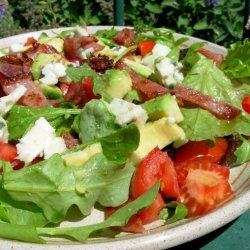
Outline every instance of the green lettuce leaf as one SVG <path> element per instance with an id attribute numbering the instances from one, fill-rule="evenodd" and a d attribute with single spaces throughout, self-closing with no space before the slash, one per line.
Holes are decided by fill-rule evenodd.
<path id="1" fill-rule="evenodd" d="M 82 111 L 79 109 L 73 109 L 55 108 L 51 106 L 46 107 L 42 108 L 34 108 L 26 106 L 14 105 L 11 110 L 8 117 L 8 122 L 9 140 L 17 140 L 21 138 L 34 124 L 39 118 L 44 117 L 54 128 L 61 127 L 63 123 L 67 120 L 72 119 L 73 122 L 73 117 Z"/>
<path id="2" fill-rule="evenodd" d="M 12 224 L 0 222 L 0 237 L 3 238 L 7 239 L 18 240 L 26 242 L 37 243 L 45 243 L 45 241 L 41 238 L 38 235 L 35 227 L 34 226 L 22 225 Z"/>
<path id="3" fill-rule="evenodd" d="M 230 81 L 221 70 L 217 68 L 214 62 L 205 58 L 201 58 L 192 68 L 183 81 L 183 85 L 193 88 L 220 101 L 230 104 L 241 109 L 241 102 L 243 97 L 249 89 L 244 86 L 244 90 L 241 87 L 235 88 Z M 222 120 L 218 119 L 207 111 L 199 108 L 182 108 L 181 110 L 184 116 L 184 120 L 179 124 L 184 130 L 188 139 L 192 141 L 209 139 L 213 140 L 215 136 L 222 137 L 233 133 L 237 133 L 246 135 L 250 135 L 250 128 L 249 124 L 250 120 L 250 116 L 242 110 L 242 114 L 230 121 Z"/>
<path id="4" fill-rule="evenodd" d="M 75 167 L 65 166 L 64 162 L 60 155 L 54 154 L 51 158 L 30 167 L 26 167 L 18 171 L 4 171 L 2 183 L 3 188 L 7 191 L 11 198 L 19 201 L 32 202 L 42 209 L 48 221 L 56 223 L 61 221 L 70 207 L 75 204 L 84 215 L 88 215 L 96 202 L 104 202 L 110 205 L 107 200 L 102 199 L 103 190 L 106 190 L 106 195 L 110 195 L 113 203 L 119 204 L 128 198 L 129 189 L 127 187 L 126 192 L 121 193 L 121 197 L 118 197 L 119 201 L 115 201 L 116 197 L 112 193 L 108 187 L 109 183 L 114 183 L 114 175 L 123 182 L 130 183 L 131 171 L 127 169 L 123 171 L 120 165 L 111 162 L 102 154 L 100 153 L 93 156 L 80 167 Z"/>
<path id="5" fill-rule="evenodd" d="M 91 234 L 97 231 L 111 227 L 117 226 L 121 227 L 125 225 L 129 221 L 130 217 L 137 213 L 141 210 L 151 205 L 156 198 L 158 194 L 160 184 L 158 181 L 155 185 L 137 199 L 131 202 L 114 212 L 109 218 L 104 221 L 100 223 L 95 224 L 81 227 L 61 228 L 37 228 L 38 234 L 41 235 L 60 236 L 68 238 L 69 237 L 81 242 L 85 242 L 89 238 Z"/>
<path id="6" fill-rule="evenodd" d="M 36 226 L 42 226 L 47 225 L 48 221 L 44 215 L 42 209 L 33 204 L 30 204 L 17 201 L 12 199 L 6 191 L 0 187 L 0 220 L 7 222 L 11 224 L 25 225 Z M 1 179 L 0 182 L 1 184 Z"/>
<path id="7" fill-rule="evenodd" d="M 250 141 L 246 139 L 242 136 L 240 138 L 242 142 L 242 143 L 237 149 L 234 154 L 235 154 L 236 158 L 236 160 L 235 165 L 237 166 L 242 164 L 248 161 L 250 161 Z"/>
<path id="8" fill-rule="evenodd" d="M 226 57 L 222 63 L 221 68 L 229 78 L 233 79 L 236 78 L 243 78 L 250 77 L 250 41 L 246 40 L 242 43 L 238 42 L 232 45 L 230 49 L 228 49 L 228 53 Z"/>

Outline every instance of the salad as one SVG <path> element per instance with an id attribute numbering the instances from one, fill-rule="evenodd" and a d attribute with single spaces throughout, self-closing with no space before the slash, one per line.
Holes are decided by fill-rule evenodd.
<path id="1" fill-rule="evenodd" d="M 118 30 L 114 28 L 98 31 L 94 34 L 89 34 L 86 27 L 77 26 L 49 36 L 45 31 L 37 37 L 31 36 L 23 43 L 16 43 L 0 50 L 0 237 L 34 243 L 45 243 L 43 236 L 60 237 L 82 242 L 94 237 L 113 237 L 120 232 L 143 233 L 155 222 L 162 225 L 207 214 L 226 200 L 234 196 L 234 192 L 229 182 L 230 168 L 237 167 L 250 160 L 250 42 L 246 40 L 232 45 L 225 57 L 206 49 L 206 42 L 199 42 L 186 47 L 187 37 L 176 39 L 172 30 L 142 27 Z M 104 211 L 104 221 L 85 226 L 63 227 L 58 226 L 77 210 L 83 220 L 95 209 Z"/>

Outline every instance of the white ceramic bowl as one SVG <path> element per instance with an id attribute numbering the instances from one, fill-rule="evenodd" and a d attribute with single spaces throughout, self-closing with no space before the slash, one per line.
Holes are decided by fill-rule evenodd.
<path id="1" fill-rule="evenodd" d="M 239 216 L 250 208 L 250 163 L 231 170 L 230 179 L 232 186 L 235 191 L 235 195 L 223 203 L 216 209 L 204 216 L 195 219 L 185 220 L 169 225 L 156 228 L 149 231 L 143 234 L 122 234 L 116 238 L 112 239 L 103 239 L 89 240 L 85 245 L 61 239 L 53 239 L 49 238 L 46 245 L 41 245 L 5 240 L 0 240 L 0 249 L 16 249 L 20 250 L 27 249 L 34 249 L 38 250 L 42 249 L 51 250 L 49 249 L 58 250 L 68 249 L 73 250 L 87 249 L 85 250 L 93 249 L 97 250 L 104 249 L 114 250 L 129 249 L 141 249 L 145 250 L 158 249 L 166 249 L 192 240 L 209 233 L 212 231 L 221 227 Z M 43 32 L 52 35 L 63 30 L 71 28 L 62 28 L 58 29 L 48 30 L 29 33 L 6 38 L 0 40 L 0 49 L 6 47 L 10 46 L 10 44 L 20 42 L 25 42 L 27 38 L 32 36 L 36 38 Z M 75 223 L 65 222 L 62 226 L 73 225 L 84 225 L 97 222 L 103 219 L 103 214 L 96 210 L 87 218 L 84 221 Z M 226 49 L 220 46 L 208 42 L 206 46 L 209 49 L 217 53 L 225 55 L 226 53 Z M 100 29 L 111 28 L 106 26 L 94 26 L 87 28 L 91 34 Z M 204 41 L 199 39 L 186 36 L 190 39 L 187 44 L 189 45 L 195 42 Z M 176 38 L 183 37 L 181 34 L 176 34 Z"/>

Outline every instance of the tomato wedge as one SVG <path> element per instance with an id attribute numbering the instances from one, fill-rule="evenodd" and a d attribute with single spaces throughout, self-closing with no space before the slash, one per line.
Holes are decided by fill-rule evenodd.
<path id="1" fill-rule="evenodd" d="M 131 193 L 134 198 L 137 198 L 149 189 L 159 180 L 161 180 L 161 193 L 167 198 L 175 198 L 179 195 L 179 190 L 176 172 L 172 160 L 168 157 L 167 153 L 162 152 L 157 146 L 145 157 L 137 167 L 133 176 L 131 186 Z"/>
<path id="2" fill-rule="evenodd" d="M 133 176 L 131 184 L 131 194 L 133 198 L 137 198 L 149 189 L 159 180 L 161 181 L 161 186 L 160 193 L 157 198 L 151 206 L 139 213 L 141 219 L 143 224 L 146 224 L 157 220 L 159 213 L 164 206 L 164 201 L 162 196 L 169 198 L 174 198 L 178 197 L 179 193 L 179 189 L 176 172 L 173 163 L 166 153 L 162 152 L 157 146 L 145 157 L 137 167 Z"/>
<path id="3" fill-rule="evenodd" d="M 140 42 L 139 40 L 138 47 L 141 53 L 142 57 L 143 57 L 147 54 L 152 51 L 156 43 L 154 41 L 146 40 L 141 40 Z"/>
<path id="4" fill-rule="evenodd" d="M 205 159 L 200 159 L 199 158 L 190 161 L 186 161 L 186 163 L 176 167 L 178 176 L 178 180 L 180 187 L 180 194 L 177 201 L 185 205 L 188 209 L 188 217 L 193 217 L 205 214 L 212 210 L 220 203 L 232 194 L 233 192 L 230 185 L 228 181 L 229 175 L 229 168 L 210 162 Z"/>
<path id="5" fill-rule="evenodd" d="M 0 142 L 0 159 L 3 160 L 11 162 L 14 162 L 16 157 L 17 157 L 17 150 L 15 146 L 7 143 Z"/>
<path id="6" fill-rule="evenodd" d="M 189 160 L 191 160 L 195 158 L 206 158 L 210 161 L 215 163 L 220 161 L 225 154 L 227 150 L 228 146 L 226 139 L 218 138 L 215 139 L 215 143 L 213 146 L 209 146 L 207 141 L 190 141 L 176 150 L 175 156 L 174 160 L 175 164 L 179 164 Z"/>
<path id="7" fill-rule="evenodd" d="M 242 106 L 246 113 L 247 112 L 249 115 L 250 113 L 250 96 L 245 97 L 242 101 Z"/>

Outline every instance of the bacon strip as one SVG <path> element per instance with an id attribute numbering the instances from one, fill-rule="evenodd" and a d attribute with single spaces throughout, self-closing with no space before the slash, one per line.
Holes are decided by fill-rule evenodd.
<path id="1" fill-rule="evenodd" d="M 22 74 L 29 73 L 30 71 L 30 67 L 25 66 L 21 65 L 17 65 L 6 63 L 1 63 L 0 61 L 0 73 L 6 77 L 7 78 L 12 78 Z"/>
<path id="2" fill-rule="evenodd" d="M 50 54 L 57 53 L 57 51 L 53 46 L 46 44 L 42 44 L 37 43 L 33 44 L 33 47 L 29 48 L 27 51 L 23 52 L 24 55 L 29 58 L 33 60 L 34 60 L 37 54 L 41 53 Z"/>
<path id="3" fill-rule="evenodd" d="M 134 71 L 121 61 L 118 61 L 115 67 L 118 69 L 122 70 L 126 70 L 129 74 L 132 80 L 132 87 L 138 90 L 144 95 L 144 99 L 147 100 L 153 99 L 154 98 L 158 96 L 164 95 L 171 92 L 170 91 L 170 90 L 163 86 L 157 83 L 143 77 L 134 72 Z"/>
<path id="4" fill-rule="evenodd" d="M 46 98 L 40 89 L 33 81 L 31 75 L 27 74 L 24 74 L 19 77 L 13 78 L 9 80 L 6 80 L 0 84 L 2 84 L 3 91 L 5 92 L 6 96 L 7 95 L 14 91 L 17 87 L 18 85 L 22 85 L 26 87 L 27 89 L 24 95 L 19 101 L 18 103 L 26 106 L 35 107 L 33 108 L 43 107 L 49 105 L 50 103 Z"/>
<path id="5" fill-rule="evenodd" d="M 176 97 L 181 99 L 182 100 L 187 101 L 193 104 L 195 104 L 204 109 L 205 109 L 217 117 L 218 119 L 229 120 L 233 119 L 238 116 L 241 112 L 241 110 L 226 103 L 225 103 L 218 101 L 207 95 L 205 95 L 198 91 L 194 89 L 180 85 L 177 85 L 175 89 L 175 93 Z"/>
<path id="6" fill-rule="evenodd" d="M 113 40 L 117 43 L 126 47 L 128 47 L 134 44 L 135 32 L 134 30 L 126 28 L 124 28 L 124 29 L 118 32 L 113 38 Z"/>

